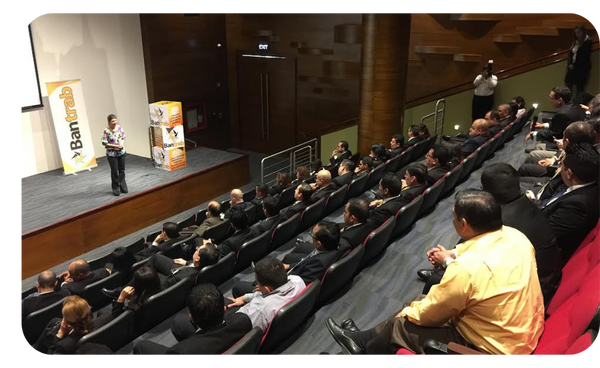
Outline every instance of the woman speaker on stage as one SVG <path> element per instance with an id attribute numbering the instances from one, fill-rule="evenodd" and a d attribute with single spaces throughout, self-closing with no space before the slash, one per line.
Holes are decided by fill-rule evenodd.
<path id="1" fill-rule="evenodd" d="M 103 146 L 105 146 L 107 154 L 107 158 L 111 169 L 112 191 L 115 196 L 119 196 L 122 193 L 127 193 L 128 191 L 125 179 L 125 154 L 124 143 L 126 136 L 124 130 L 118 123 L 117 117 L 113 113 L 107 116 L 108 126 L 103 132 L 102 141 Z"/>

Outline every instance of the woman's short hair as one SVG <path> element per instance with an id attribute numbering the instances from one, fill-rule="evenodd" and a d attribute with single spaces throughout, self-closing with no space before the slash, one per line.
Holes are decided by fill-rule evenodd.
<path id="1" fill-rule="evenodd" d="M 77 334 L 85 334 L 90 332 L 93 328 L 93 317 L 91 312 L 91 308 L 87 301 L 80 297 L 75 295 L 67 297 L 64 301 L 62 311 L 63 318 L 73 329 Z"/>
<path id="2" fill-rule="evenodd" d="M 310 178 L 310 170 L 305 166 L 299 166 L 296 168 L 297 178 L 300 180 L 305 180 L 309 178 Z"/>
<path id="3" fill-rule="evenodd" d="M 107 121 L 109 124 L 111 120 L 116 119 L 117 119 L 117 116 L 113 114 L 109 114 L 107 117 Z"/>

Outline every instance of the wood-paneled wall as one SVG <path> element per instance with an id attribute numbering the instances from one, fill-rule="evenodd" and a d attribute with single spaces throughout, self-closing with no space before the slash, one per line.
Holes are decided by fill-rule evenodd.
<path id="1" fill-rule="evenodd" d="M 206 102 L 207 128 L 186 134 L 186 138 L 196 141 L 198 145 L 220 149 L 231 147 L 229 123 L 227 59 L 225 28 L 225 15 L 214 14 L 185 15 L 181 14 L 141 14 L 140 18 L 149 101 L 154 102 L 164 100 L 180 101 L 185 112 L 187 105 Z"/>

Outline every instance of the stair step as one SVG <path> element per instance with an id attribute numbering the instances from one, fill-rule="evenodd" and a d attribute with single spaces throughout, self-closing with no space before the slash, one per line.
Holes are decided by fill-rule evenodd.
<path id="1" fill-rule="evenodd" d="M 453 59 L 454 61 L 461 62 L 480 62 L 481 60 L 481 55 L 479 54 L 454 54 Z"/>
<path id="2" fill-rule="evenodd" d="M 493 42 L 498 43 L 521 43 L 522 41 L 521 36 L 517 34 L 494 34 L 493 37 Z"/>
<path id="3" fill-rule="evenodd" d="M 558 36 L 559 34 L 557 28 L 553 27 L 516 27 L 516 33 L 520 35 L 535 36 Z"/>
<path id="4" fill-rule="evenodd" d="M 414 51 L 415 53 L 428 54 L 453 54 L 458 53 L 459 49 L 458 47 L 446 46 L 415 46 Z"/>
<path id="5" fill-rule="evenodd" d="M 451 20 L 460 21 L 493 21 L 495 22 L 503 20 L 503 14 L 451 14 L 450 17 Z"/>

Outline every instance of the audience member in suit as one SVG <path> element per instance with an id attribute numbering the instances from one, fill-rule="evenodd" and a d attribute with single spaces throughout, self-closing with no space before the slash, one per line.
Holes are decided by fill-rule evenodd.
<path id="1" fill-rule="evenodd" d="M 363 156 L 360 160 L 358 165 L 355 170 L 356 176 L 357 177 L 361 176 L 362 175 L 370 173 L 373 167 L 373 161 L 372 157 L 368 156 Z"/>
<path id="2" fill-rule="evenodd" d="M 516 118 L 521 118 L 526 112 L 527 114 L 526 103 L 522 96 L 516 96 L 510 101 L 517 104 L 517 109 L 518 107 Z"/>
<path id="3" fill-rule="evenodd" d="M 365 240 L 372 230 L 367 223 L 367 221 L 369 214 L 369 204 L 366 199 L 358 198 L 351 198 L 345 206 L 344 213 L 343 212 L 344 226 L 341 230 L 341 242 L 346 241 L 351 249 L 363 244 Z"/>
<path id="4" fill-rule="evenodd" d="M 323 220 L 313 227 L 311 234 L 312 242 L 299 242 L 297 246 L 283 258 L 283 264 L 288 275 L 295 275 L 300 277 L 306 285 L 310 284 L 313 280 L 320 280 L 329 266 L 339 259 L 340 253 L 350 249 L 346 244 L 346 248 L 340 249 L 340 229 L 338 224 L 328 221 Z M 245 294 L 252 293 L 256 286 L 256 282 L 235 282 L 232 291 L 234 299 Z"/>
<path id="5" fill-rule="evenodd" d="M 373 168 L 375 168 L 385 163 L 389 158 L 387 150 L 383 144 L 373 144 L 370 152 L 370 156 L 373 160 Z"/>
<path id="6" fill-rule="evenodd" d="M 351 319 L 343 323 L 351 329 L 339 326 L 329 317 L 326 324 L 335 341 L 340 344 L 345 352 L 352 354 L 395 354 L 399 348 L 405 348 L 417 354 L 423 354 L 423 341 L 429 338 L 447 345 L 451 342 L 471 347 L 489 354 L 531 354 L 536 347 L 544 327 L 544 305 L 537 274 L 533 247 L 527 238 L 519 231 L 502 225 L 501 208 L 488 192 L 470 189 L 458 193 L 453 209 L 453 224 L 457 233 L 465 242 L 457 246 L 455 250 L 449 251 L 440 245 L 428 253 L 429 261 L 435 265 L 447 264 L 447 270 L 439 285 L 431 289 L 427 295 L 421 296 L 370 330 L 360 331 Z"/>
<path id="7" fill-rule="evenodd" d="M 510 124 L 513 120 L 512 113 L 512 109 L 510 105 L 508 104 L 502 104 L 497 107 L 497 112 L 499 115 L 499 123 L 502 128 L 505 127 Z"/>
<path id="8" fill-rule="evenodd" d="M 319 200 L 323 198 L 327 198 L 330 194 L 336 190 L 331 181 L 331 173 L 327 170 L 322 170 L 317 173 L 316 178 L 316 182 L 310 185 L 314 192 L 312 194 L 310 199 L 311 203 L 315 203 Z"/>
<path id="9" fill-rule="evenodd" d="M 522 232 L 529 240 L 534 248 L 538 275 L 545 305 L 548 305 L 561 280 L 562 261 L 555 236 L 544 214 L 520 192 L 518 172 L 507 163 L 494 163 L 484 168 L 481 178 L 482 188 L 491 194 L 501 207 L 503 225 L 512 227 Z M 429 270 L 421 270 L 417 272 L 421 278 L 429 278 L 422 293 L 428 293 L 430 287 L 440 282 L 444 272 L 436 271 L 435 273 Z"/>
<path id="10" fill-rule="evenodd" d="M 399 200 L 400 208 L 409 203 L 415 198 L 423 193 L 427 188 L 427 183 L 428 177 L 427 172 L 427 168 L 424 164 L 418 163 L 412 163 L 407 168 L 404 175 L 404 179 L 401 180 L 402 187 Z"/>
<path id="11" fill-rule="evenodd" d="M 282 220 L 286 220 L 290 218 L 294 215 L 298 213 L 302 213 L 310 203 L 311 195 L 313 191 L 311 186 L 306 183 L 302 183 L 297 186 L 294 195 L 295 200 L 296 198 L 296 202 L 286 208 L 282 209 L 281 212 Z"/>
<path id="12" fill-rule="evenodd" d="M 232 346 L 251 330 L 252 324 L 247 315 L 240 313 L 225 313 L 225 299 L 217 287 L 211 284 L 201 284 L 194 287 L 186 298 L 187 305 L 189 310 L 189 320 L 191 335 L 180 339 L 178 343 L 171 347 L 164 346 L 147 340 L 138 342 L 134 348 L 134 354 L 221 354 Z"/>
<path id="13" fill-rule="evenodd" d="M 80 296 L 83 292 L 83 290 L 86 286 L 109 276 L 111 272 L 110 269 L 102 268 L 92 271 L 87 261 L 81 259 L 72 262 L 69 266 L 67 271 L 63 272 L 58 278 L 58 282 L 61 283 L 61 288 L 69 290 L 70 294 Z"/>
<path id="14" fill-rule="evenodd" d="M 559 139 L 563 138 L 563 133 L 566 127 L 572 122 L 581 121 L 585 120 L 585 111 L 578 105 L 571 102 L 571 90 L 567 87 L 563 86 L 554 87 L 550 92 L 549 97 L 550 103 L 557 109 L 549 123 L 537 122 L 534 127 L 541 130 L 533 132 L 526 136 L 526 141 L 534 137 L 539 143 L 535 149 L 545 149 L 545 145 L 549 143 L 553 143 L 555 138 Z"/>
<path id="15" fill-rule="evenodd" d="M 254 292 L 243 295 L 237 298 L 228 298 L 233 302 L 226 307 L 231 308 L 242 306 L 234 313 L 242 313 L 247 315 L 252 322 L 252 327 L 259 327 L 265 331 L 279 309 L 284 305 L 293 299 L 305 289 L 306 285 L 300 276 L 293 275 L 287 275 L 283 263 L 279 260 L 274 258 L 266 257 L 257 262 L 254 268 L 254 273 L 257 284 Z"/>
<path id="16" fill-rule="evenodd" d="M 401 134 L 394 134 L 391 139 L 390 144 L 390 149 L 388 149 L 388 154 L 390 157 L 394 157 L 402 153 L 403 150 L 404 138 Z"/>
<path id="17" fill-rule="evenodd" d="M 147 300 L 153 295 L 161 291 L 161 282 L 156 270 L 148 266 L 143 266 L 134 272 L 132 280 L 129 285 L 124 287 L 121 291 L 117 300 L 113 300 L 111 312 L 103 310 L 99 312 L 97 317 L 94 322 L 96 327 L 103 326 L 117 317 L 127 310 L 136 311 L 143 307 Z"/>
<path id="18" fill-rule="evenodd" d="M 408 128 L 407 132 L 408 140 L 405 142 L 404 147 L 405 150 L 417 143 L 424 140 L 423 136 L 421 135 L 420 134 L 421 130 L 418 125 L 412 125 Z"/>
<path id="19" fill-rule="evenodd" d="M 489 139 L 487 135 L 488 127 L 486 119 L 476 119 L 472 124 L 469 130 L 469 138 L 462 144 L 461 149 L 463 156 L 466 157 L 473 153 L 478 148 L 482 145 Z"/>
<path id="20" fill-rule="evenodd" d="M 297 185 L 302 182 L 309 179 L 311 176 L 309 168 L 305 166 L 298 166 L 296 169 L 296 178 L 293 182 Z"/>
<path id="21" fill-rule="evenodd" d="M 136 261 L 140 261 L 153 255 L 160 251 L 164 251 L 170 248 L 175 243 L 185 239 L 185 236 L 180 235 L 177 229 L 177 224 L 174 222 L 167 222 L 163 224 L 162 231 L 155 239 L 151 245 L 144 244 L 145 248 L 139 252 L 135 254 Z"/>
<path id="22" fill-rule="evenodd" d="M 450 171 L 450 164 L 451 158 L 450 153 L 447 147 L 439 145 L 434 145 L 425 156 L 425 164 L 427 168 L 427 185 L 430 186 L 432 185 L 445 175 L 446 173 Z"/>
<path id="23" fill-rule="evenodd" d="M 485 118 L 487 122 L 488 126 L 488 130 L 487 134 L 489 140 L 490 139 L 496 136 L 502 129 L 503 128 L 499 120 L 499 115 L 497 111 L 493 111 L 486 112 Z"/>
<path id="24" fill-rule="evenodd" d="M 584 92 L 585 87 L 587 83 L 591 67 L 591 56 L 593 40 L 587 35 L 585 25 L 581 24 L 574 27 L 574 41 L 568 56 L 567 70 L 565 78 L 565 85 L 573 91 L 573 99 L 576 100 L 580 99 Z"/>
<path id="25" fill-rule="evenodd" d="M 269 190 L 269 194 L 273 196 L 280 194 L 285 189 L 292 185 L 292 181 L 289 174 L 285 172 L 278 172 L 276 176 L 276 184 L 272 186 Z M 303 166 L 302 167 L 308 175 L 308 169 Z M 297 173 L 300 168 L 299 166 L 297 169 Z"/>
<path id="26" fill-rule="evenodd" d="M 367 221 L 368 228 L 372 230 L 377 228 L 380 226 L 392 216 L 395 216 L 397 212 L 403 205 L 401 199 L 402 184 L 398 176 L 394 173 L 385 173 L 379 183 L 378 192 L 378 196 L 383 199 L 373 200 L 369 205 L 371 209 Z"/>
<path id="27" fill-rule="evenodd" d="M 52 318 L 36 342 L 33 346 L 37 351 L 46 354 L 74 354 L 77 349 L 76 346 L 79 339 L 94 329 L 93 316 L 91 312 L 91 308 L 87 302 L 79 296 L 71 295 L 66 298 L 63 304 L 62 313 L 62 318 Z"/>
<path id="28" fill-rule="evenodd" d="M 238 208 L 245 211 L 248 207 L 252 206 L 252 203 L 244 201 L 243 196 L 243 192 L 239 189 L 233 189 L 230 194 L 230 208 L 226 210 L 223 216 L 224 219 L 229 219 L 233 208 Z"/>
<path id="29" fill-rule="evenodd" d="M 591 144 L 585 143 L 578 144 L 572 143 L 565 148 L 566 153 L 562 163 L 560 174 L 564 184 L 553 191 L 546 191 L 540 199 L 542 202 L 540 207 L 548 219 L 550 226 L 556 235 L 563 260 L 566 263 L 589 232 L 597 224 L 599 213 L 598 174 L 600 170 L 600 154 Z"/>
<path id="30" fill-rule="evenodd" d="M 310 164 L 311 167 L 310 176 L 313 176 L 320 171 L 324 169 L 322 162 L 320 159 L 316 158 Z M 350 157 L 350 155 L 347 156 Z"/>
<path id="31" fill-rule="evenodd" d="M 57 284 L 57 278 L 55 273 L 51 269 L 38 274 L 37 287 L 37 294 L 26 297 L 22 302 L 22 320 L 30 314 L 53 304 L 70 295 L 69 289 L 61 289 L 55 291 Z"/>
<path id="32" fill-rule="evenodd" d="M 259 183 L 255 189 L 256 195 L 254 199 L 252 199 L 250 203 L 255 206 L 256 211 L 255 214 L 255 219 L 258 220 L 264 219 L 264 215 L 262 211 L 262 204 L 264 199 L 271 196 L 269 193 L 269 187 L 263 183 Z"/>
<path id="33" fill-rule="evenodd" d="M 353 179 L 355 175 L 354 171 L 355 169 L 355 165 L 353 161 L 349 160 L 343 160 L 340 164 L 338 171 L 338 176 L 332 180 L 332 186 L 337 189 L 341 188 L 344 184 L 349 186 Z"/>
<path id="34" fill-rule="evenodd" d="M 557 152 L 555 156 L 539 160 L 537 163 L 526 163 L 521 166 L 518 171 L 521 183 L 523 188 L 534 190 L 539 193 L 539 187 L 546 184 L 554 177 L 558 176 L 557 170 L 564 156 L 564 151 L 570 144 L 577 143 L 585 143 L 594 144 L 595 140 L 595 132 L 592 126 L 585 122 L 573 122 L 565 130 L 562 142 L 563 151 Z"/>
<path id="35" fill-rule="evenodd" d="M 261 234 L 265 232 L 271 232 L 275 227 L 278 224 L 282 221 L 282 217 L 279 210 L 278 203 L 277 199 L 273 197 L 268 197 L 264 199 L 261 209 L 262 208 L 265 218 L 252 226 L 253 229 L 257 234 Z"/>
<path id="36" fill-rule="evenodd" d="M 228 254 L 232 252 L 238 252 L 243 244 L 258 235 L 258 233 L 255 229 L 248 227 L 248 216 L 244 211 L 236 207 L 232 211 L 229 220 L 231 221 L 231 225 L 235 232 L 232 235 L 217 246 L 219 250 L 219 258 L 223 258 Z"/>
<path id="37" fill-rule="evenodd" d="M 333 150 L 331 158 L 329 159 L 331 166 L 335 166 L 339 164 L 345 159 L 349 159 L 352 155 L 351 150 L 350 152 L 348 142 L 344 141 L 340 141 L 337 146 L 335 150 Z"/>
<path id="38" fill-rule="evenodd" d="M 197 236 L 201 238 L 206 230 L 211 227 L 223 222 L 223 220 L 220 215 L 221 215 L 221 206 L 219 202 L 215 201 L 211 201 L 208 205 L 206 213 L 206 218 L 198 228 L 194 232 Z"/>

